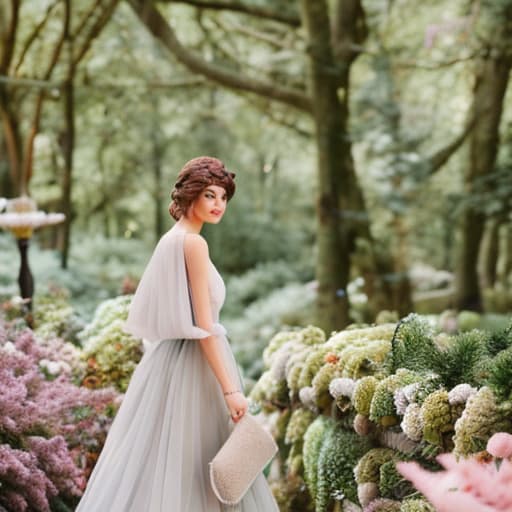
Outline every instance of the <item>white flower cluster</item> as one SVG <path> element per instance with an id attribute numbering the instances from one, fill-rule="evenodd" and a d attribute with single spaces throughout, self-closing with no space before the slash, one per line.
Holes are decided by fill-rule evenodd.
<path id="1" fill-rule="evenodd" d="M 354 379 L 348 378 L 335 378 L 330 382 L 329 387 L 329 392 L 334 399 L 338 399 L 339 397 L 344 396 L 352 400 L 352 398 L 356 383 Z"/>
<path id="2" fill-rule="evenodd" d="M 412 383 L 396 390 L 394 393 L 394 402 L 396 410 L 399 415 L 404 415 L 407 408 L 409 404 L 415 401 L 416 394 L 419 388 L 420 384 L 418 383 Z"/>
<path id="3" fill-rule="evenodd" d="M 314 389 L 311 385 L 300 389 L 299 394 L 299 398 L 303 405 L 307 408 L 315 412 L 317 411 L 316 400 Z"/>
<path id="4" fill-rule="evenodd" d="M 402 431 L 405 433 L 408 438 L 414 441 L 421 441 L 423 434 L 423 430 L 424 424 L 421 412 L 421 406 L 413 402 L 408 405 L 405 410 L 401 424 Z"/>
<path id="5" fill-rule="evenodd" d="M 270 370 L 274 380 L 279 381 L 286 379 L 286 366 L 294 350 L 295 343 L 291 341 L 287 342 L 274 353 L 271 362 L 271 366 Z"/>
<path id="6" fill-rule="evenodd" d="M 472 396 L 477 393 L 478 389 L 466 383 L 462 383 L 454 387 L 448 394 L 448 400 L 450 405 L 454 405 L 466 403 L 470 396 Z"/>
<path id="7" fill-rule="evenodd" d="M 19 353 L 17 354 L 22 354 L 22 352 L 17 349 L 15 345 L 10 341 L 8 341 L 2 345 L 0 345 L 0 349 L 4 351 L 9 354 L 14 354 Z"/>
<path id="8" fill-rule="evenodd" d="M 45 358 L 39 361 L 39 365 L 44 371 L 50 375 L 54 376 L 58 375 L 62 372 L 67 373 L 71 373 L 71 368 L 69 364 L 64 361 L 53 361 Z"/>

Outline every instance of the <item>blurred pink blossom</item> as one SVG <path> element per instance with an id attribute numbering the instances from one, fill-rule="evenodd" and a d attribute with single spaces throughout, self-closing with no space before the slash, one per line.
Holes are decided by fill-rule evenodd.
<path id="1" fill-rule="evenodd" d="M 453 454 L 440 455 L 437 459 L 446 470 L 437 472 L 431 472 L 424 469 L 415 462 L 401 463 L 396 464 L 399 472 L 412 482 L 419 491 L 423 493 L 434 506 L 438 512 L 452 512 L 456 510 L 467 512 L 510 512 L 512 508 L 512 462 L 506 458 L 498 465 L 495 460 L 483 461 L 476 457 L 465 459 L 457 460 Z M 488 442 L 488 452 L 494 454 L 510 454 L 512 449 L 512 436 L 508 434 L 497 433 Z"/>
<path id="2" fill-rule="evenodd" d="M 512 456 L 512 435 L 504 432 L 500 432 L 493 435 L 489 441 L 487 445 L 487 451 L 492 455 L 497 458 L 507 458 Z"/>
<path id="3" fill-rule="evenodd" d="M 118 393 L 113 389 L 92 390 L 77 386 L 73 380 L 73 372 L 63 371 L 49 380 L 41 362 L 45 360 L 75 367 L 76 355 L 64 341 L 56 338 L 44 340 L 35 337 L 31 330 L 20 331 L 12 330 L 0 320 L 0 434 L 0 511 L 23 512 L 30 510 L 50 512 L 50 500 L 55 497 L 70 499 L 81 495 L 85 485 L 86 478 L 103 443 L 119 398 Z"/>

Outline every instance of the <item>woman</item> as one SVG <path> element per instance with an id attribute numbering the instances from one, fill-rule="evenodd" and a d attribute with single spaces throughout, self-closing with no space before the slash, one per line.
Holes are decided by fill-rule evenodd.
<path id="1" fill-rule="evenodd" d="M 180 172 L 171 196 L 170 214 L 178 221 L 159 241 L 141 279 L 131 304 L 124 330 L 147 341 L 147 348 L 135 371 L 77 510 L 83 512 L 218 512 L 226 510 L 244 512 L 274 512 L 278 508 L 263 474 L 259 475 L 237 507 L 222 506 L 214 495 L 209 482 L 208 464 L 228 437 L 234 422 L 239 421 L 247 411 L 247 401 L 242 390 L 242 381 L 222 325 L 217 321 L 225 296 L 224 281 L 209 258 L 207 242 L 198 234 L 205 222 L 216 224 L 220 221 L 235 190 L 234 173 L 228 172 L 221 161 L 210 157 L 199 157 L 188 162 Z"/>

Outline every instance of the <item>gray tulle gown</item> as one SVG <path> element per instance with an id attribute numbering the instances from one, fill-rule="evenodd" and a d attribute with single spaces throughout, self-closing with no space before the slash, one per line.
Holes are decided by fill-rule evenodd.
<path id="1" fill-rule="evenodd" d="M 212 334 L 194 325 L 183 248 L 185 230 L 177 224 L 160 239 L 142 277 L 131 304 L 125 330 L 147 341 L 147 348 L 134 372 L 120 408 L 111 427 L 103 449 L 91 475 L 85 492 L 76 510 L 82 512 L 263 512 L 279 511 L 264 475 L 259 475 L 239 505 L 235 507 L 222 506 L 214 495 L 209 482 L 208 464 L 228 436 L 233 427 L 221 388 L 196 340 Z M 210 261 L 209 286 L 215 334 L 221 339 L 226 364 L 236 382 L 242 383 L 225 331 L 217 319 L 225 297 L 225 287 L 221 276 Z"/>

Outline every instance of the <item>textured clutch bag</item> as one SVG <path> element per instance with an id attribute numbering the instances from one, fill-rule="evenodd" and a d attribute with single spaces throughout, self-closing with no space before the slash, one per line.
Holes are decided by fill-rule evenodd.
<path id="1" fill-rule="evenodd" d="M 253 482 L 277 452 L 278 448 L 273 438 L 248 411 L 240 421 L 236 423 L 229 437 L 209 465 L 210 480 L 214 492 L 220 502 L 229 505 L 236 505 L 243 497 Z"/>

